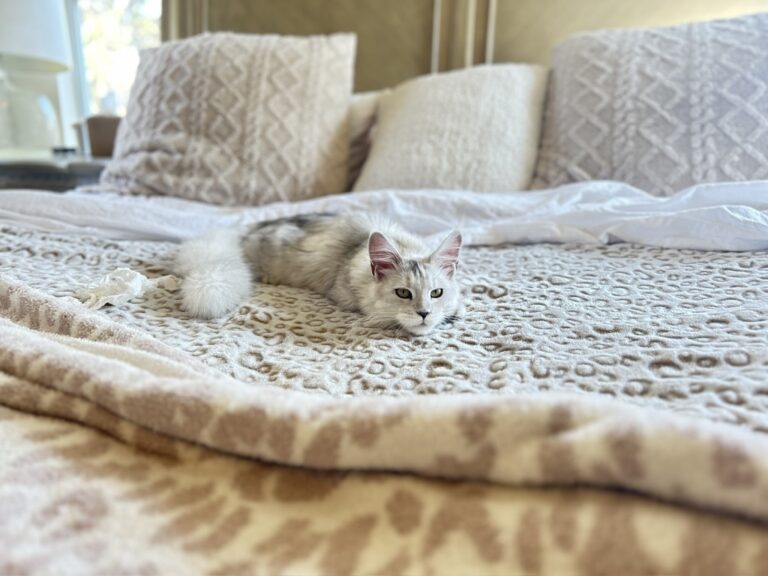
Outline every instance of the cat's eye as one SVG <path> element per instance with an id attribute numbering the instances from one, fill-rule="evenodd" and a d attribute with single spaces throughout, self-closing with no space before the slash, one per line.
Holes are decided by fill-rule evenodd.
<path id="1" fill-rule="evenodd" d="M 443 289 L 439 288 L 437 289 L 433 289 L 430 293 L 431 298 L 440 298 L 443 294 Z"/>
<path id="2" fill-rule="evenodd" d="M 395 288 L 395 293 L 399 298 L 406 299 L 412 299 L 412 295 L 411 291 L 405 288 L 397 288 L 396 290 Z"/>

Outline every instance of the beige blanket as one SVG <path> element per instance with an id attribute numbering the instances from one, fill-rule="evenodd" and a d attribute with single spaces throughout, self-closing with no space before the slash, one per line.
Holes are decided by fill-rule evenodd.
<path id="1" fill-rule="evenodd" d="M 392 474 L 321 473 L 223 456 L 143 432 L 133 437 L 139 450 L 76 424 L 0 408 L 0 574 L 102 575 L 174 575 L 247 576 L 284 574 L 371 575 L 466 575 L 581 574 L 588 576 L 668 574 L 706 576 L 765 574 L 768 569 L 768 547 L 763 526 L 665 504 L 628 494 L 582 489 L 513 488 L 481 483 L 450 483 Z"/>
<path id="2" fill-rule="evenodd" d="M 508 314 L 509 300 L 494 287 L 511 285 L 494 277 L 500 259 L 532 257 L 526 250 L 559 250 L 543 247 L 474 250 L 467 254 L 474 315 L 452 329 L 459 335 L 438 351 L 416 342 L 367 334 L 348 317 L 352 329 L 343 334 L 331 330 L 325 342 L 313 341 L 313 323 L 286 319 L 277 298 L 294 298 L 294 311 L 317 311 L 318 297 L 295 292 L 258 290 L 253 303 L 219 326 L 184 319 L 171 295 L 156 295 L 109 314 L 89 311 L 70 299 L 48 295 L 29 284 L 63 296 L 72 277 L 96 276 L 109 266 L 126 265 L 159 274 L 170 245 L 89 241 L 7 231 L 0 297 L 0 402 L 6 406 L 2 443 L 9 445 L 0 503 L 25 511 L 30 543 L 7 558 L 35 572 L 54 572 L 49 552 L 59 548 L 71 561 L 135 571 L 182 566 L 194 571 L 258 573 L 509 573 L 529 571 L 607 573 L 630 558 L 638 573 L 759 573 L 768 556 L 757 544 L 766 536 L 761 526 L 736 520 L 738 516 L 768 521 L 768 446 L 760 413 L 766 369 L 764 317 L 756 307 L 728 308 L 727 296 L 744 301 L 764 273 L 763 256 L 654 251 L 677 262 L 678 283 L 711 281 L 712 306 L 692 293 L 691 302 L 705 302 L 681 316 L 662 312 L 669 325 L 663 333 L 647 309 L 645 329 L 636 324 L 643 313 L 628 305 L 622 324 L 602 315 L 580 349 L 573 338 L 570 360 L 554 342 L 538 347 L 558 312 L 576 328 L 583 303 L 571 307 L 564 289 L 553 288 L 560 307 L 526 309 L 527 325 L 502 335 L 492 318 Z M 433 380 L 477 392 L 484 373 L 472 368 L 470 349 L 485 362 L 496 352 L 483 381 L 506 383 L 495 393 L 413 395 L 404 388 L 385 395 L 335 389 L 347 355 L 334 356 L 334 346 L 370 353 L 369 366 L 390 357 L 428 364 Z M 313 362 L 297 353 L 294 358 L 304 369 L 282 366 L 275 372 L 263 355 L 270 345 L 270 330 L 283 334 L 281 353 L 300 350 L 303 340 L 318 345 Z M 596 268 L 631 263 L 652 274 L 647 249 L 613 247 L 590 253 Z M 250 346 L 250 364 L 212 368 L 231 333 L 223 328 L 240 326 L 232 331 Z M 535 485 L 554 487 L 581 486 L 624 489 L 686 507 L 682 509 L 635 496 L 568 489 L 556 492 L 508 487 Z M 17 411 L 72 420 L 138 447 L 138 453 L 84 429 L 20 415 Z M 313 505 L 294 507 L 278 496 L 286 474 Z M 551 256 L 548 286 L 565 286 L 575 272 L 564 264 Z M 508 366 L 528 354 L 520 391 L 508 389 L 516 373 Z M 117 542 L 86 545 L 69 533 L 116 536 Z M 456 485 L 380 473 L 402 472 L 465 481 Z M 654 376 L 648 383 L 619 377 L 641 365 Z M 61 518 L 60 540 L 47 541 L 47 518 Z M 18 541 L 17 524 L 0 531 L 5 551 Z M 145 566 L 125 549 L 151 542 Z M 113 498 L 129 491 L 123 483 L 136 474 L 141 496 Z M 709 391 L 719 383 L 721 403 L 732 399 L 736 409 L 724 413 Z M 656 338 L 679 345 L 663 352 L 641 344 Z M 718 272 L 730 269 L 743 289 L 737 294 Z M 87 517 L 107 517 L 102 528 L 88 528 Z M 634 400 L 631 386 L 655 391 Z M 529 373 L 540 381 L 537 390 L 525 386 Z M 194 348 L 201 332 L 211 348 Z M 697 384 L 703 388 L 700 396 L 682 393 Z M 621 558 L 606 549 L 622 541 Z M 110 319 L 127 320 L 136 311 L 133 328 Z M 602 276 L 591 284 L 616 288 Z M 403 381 L 414 366 L 401 363 Z M 538 277 L 535 259 L 525 273 Z M 630 293 L 638 287 L 629 282 L 618 282 Z M 552 358 L 571 371 L 553 370 Z M 153 500 L 170 502 L 154 512 Z M 262 464 L 223 455 L 257 458 Z M 693 511 L 705 507 L 721 517 Z M 579 387 L 578 374 L 593 387 Z M 590 374 L 582 366 L 603 366 Z M 485 308 L 483 297 L 499 303 Z M 22 485 L 27 496 L 13 497 Z M 617 348 L 628 353 L 613 360 Z M 126 548 L 120 535 L 130 533 Z"/>

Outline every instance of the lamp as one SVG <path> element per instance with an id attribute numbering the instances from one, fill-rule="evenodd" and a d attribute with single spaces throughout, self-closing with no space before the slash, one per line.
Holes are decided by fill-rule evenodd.
<path id="1" fill-rule="evenodd" d="M 57 114 L 48 94 L 58 95 L 54 74 L 66 71 L 70 65 L 70 49 L 67 35 L 65 13 L 63 0 L 0 0 L 0 147 L 11 148 L 50 148 L 60 142 L 61 136 Z"/>

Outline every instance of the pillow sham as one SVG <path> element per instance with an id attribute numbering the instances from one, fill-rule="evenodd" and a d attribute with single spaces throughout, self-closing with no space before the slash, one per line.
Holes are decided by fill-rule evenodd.
<path id="1" fill-rule="evenodd" d="M 176 196 L 221 205 L 255 205 L 278 201 L 293 201 L 343 191 L 347 183 L 348 139 L 348 117 L 356 39 L 352 34 L 307 37 L 265 36 L 215 32 L 168 44 L 143 52 L 125 118 L 118 133 L 114 158 L 103 172 L 101 184 L 108 189 L 131 194 Z"/>
<path id="2" fill-rule="evenodd" d="M 513 64 L 483 66 L 417 78 L 402 84 L 380 100 L 375 133 L 368 158 L 353 190 L 358 191 L 388 188 L 413 189 L 464 189 L 485 192 L 521 190 L 527 187 L 532 175 L 538 144 L 546 74 L 541 66 Z"/>
<path id="3" fill-rule="evenodd" d="M 621 180 L 656 195 L 666 195 L 701 182 L 768 179 L 768 13 L 739 18 L 655 29 L 607 30 L 581 34 L 566 41 L 554 49 L 541 146 L 534 184 L 537 189 L 571 182 L 599 179 Z"/>

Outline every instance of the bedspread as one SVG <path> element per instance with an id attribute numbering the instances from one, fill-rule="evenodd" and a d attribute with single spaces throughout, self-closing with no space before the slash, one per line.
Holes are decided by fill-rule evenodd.
<path id="1" fill-rule="evenodd" d="M 603 246 L 542 244 L 523 246 L 475 247 L 464 250 L 461 279 L 469 303 L 466 317 L 426 338 L 413 338 L 366 327 L 362 316 L 340 310 L 322 296 L 283 286 L 257 285 L 250 300 L 226 318 L 208 321 L 191 318 L 181 310 L 179 293 L 156 289 L 127 305 L 103 310 L 113 320 L 147 333 L 243 382 L 339 396 L 481 394 L 568 393 L 619 398 L 626 403 L 666 409 L 768 432 L 768 313 L 768 252 L 711 252 L 666 249 L 626 244 Z M 76 288 L 121 266 L 155 277 L 169 274 L 175 243 L 114 241 L 40 233 L 0 227 L 4 242 L 4 266 L 26 285 L 60 297 L 72 297 Z"/>
<path id="2" fill-rule="evenodd" d="M 74 223 L 46 233 L 23 221 L 2 225 L 0 251 L 0 402 L 8 408 L 3 422 L 38 425 L 18 411 L 72 420 L 136 446 L 137 467 L 155 471 L 146 450 L 183 463 L 173 486 L 202 473 L 212 458 L 226 471 L 227 488 L 206 491 L 198 507 L 147 526 L 136 539 L 183 529 L 156 550 L 156 571 L 183 546 L 193 569 L 279 571 L 288 566 L 324 573 L 379 573 L 466 572 L 467 565 L 488 567 L 482 573 L 551 570 L 607 574 L 618 565 L 601 552 L 622 525 L 639 556 L 637 574 L 682 571 L 687 556 L 702 569 L 757 574 L 768 553 L 759 547 L 768 515 L 768 417 L 768 253 L 757 249 L 735 252 L 621 244 L 511 244 L 506 230 L 493 243 L 476 217 L 474 245 L 463 252 L 461 279 L 469 303 L 466 316 L 426 337 L 409 338 L 368 328 L 358 315 L 340 311 L 322 297 L 297 289 L 256 285 L 249 301 L 224 319 L 204 321 L 185 316 L 176 293 L 158 289 L 124 306 L 91 312 L 71 298 L 77 288 L 121 266 L 155 277 L 168 274 L 175 243 L 156 240 L 120 240 L 94 229 L 78 234 Z M 309 484 L 326 482 L 324 474 L 347 473 L 327 502 L 347 502 L 362 490 L 370 492 L 370 501 L 321 518 L 323 506 L 303 517 L 273 505 L 260 526 L 248 520 L 279 491 L 279 481 L 253 480 L 260 496 L 249 502 L 238 467 L 254 467 L 254 478 L 298 474 Z M 282 531 L 299 534 L 307 549 L 276 559 L 265 543 Z M 696 552 L 725 537 L 738 538 L 741 554 L 703 557 Z M 730 226 L 751 213 L 752 237 L 759 243 L 762 207 L 734 205 Z M 464 531 L 471 545 L 455 552 L 455 564 L 444 564 L 446 533 Z M 204 225 L 190 217 L 190 228 L 265 217 L 263 212 L 221 214 Z M 227 542 L 207 565 L 195 552 L 204 532 L 208 539 Z M 5 428 L 25 439 L 12 454 L 34 453 L 47 437 Z M 573 486 L 624 489 L 689 508 L 683 509 L 624 494 L 575 490 Z M 118 490 L 117 480 L 98 474 L 84 482 L 97 492 Z M 550 520 L 569 499 L 585 503 L 570 519 Z M 463 481 L 460 485 L 389 476 L 393 471 Z M 219 519 L 206 524 L 181 520 L 209 509 Z M 693 511 L 700 509 L 755 519 L 755 524 Z M 84 459 L 125 449 L 104 439 L 107 444 Z M 458 509 L 430 505 L 460 493 Z M 530 485 L 559 487 L 560 493 L 510 487 Z M 350 562 L 342 570 L 325 558 L 340 554 Z M 246 569 L 240 548 L 247 540 L 253 562 Z M 340 553 L 327 552 L 347 543 L 354 532 L 361 540 Z M 73 483 L 79 472 L 71 468 L 60 481 Z M 225 454 L 259 459 L 259 465 L 235 460 Z M 222 508 L 211 494 L 240 504 Z M 679 209 L 669 211 L 672 219 L 691 217 Z M 235 525 L 232 541 L 218 535 Z M 413 534 L 395 545 L 392 534 Z M 695 531 L 691 518 L 706 518 Z M 397 524 L 415 522 L 412 533 Z M 607 216 L 601 226 L 617 231 Z M 92 433 L 73 428 L 72 437 Z M 662 534 L 675 544 L 660 545 Z M 24 482 L 23 467 L 13 477 Z M 719 239 L 710 233 L 707 248 Z"/>

